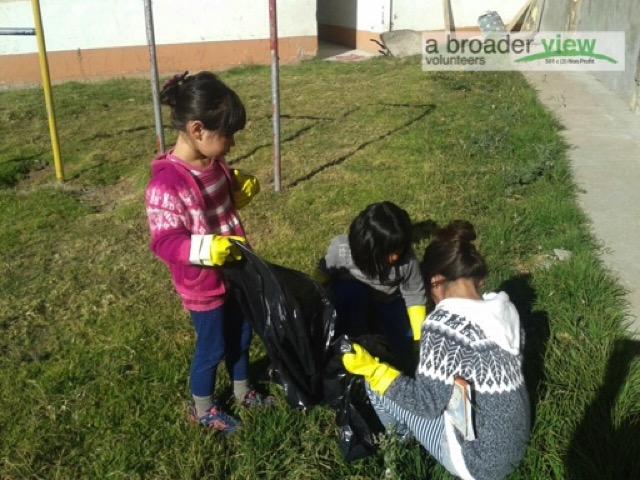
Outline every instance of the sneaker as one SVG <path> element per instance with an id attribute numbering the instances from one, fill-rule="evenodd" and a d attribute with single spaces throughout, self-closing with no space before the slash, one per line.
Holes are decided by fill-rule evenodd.
<path id="1" fill-rule="evenodd" d="M 239 402 L 241 406 L 248 407 L 275 406 L 275 398 L 271 396 L 264 395 L 256 391 L 257 390 L 250 389 L 244 397 L 241 402 Z"/>
<path id="2" fill-rule="evenodd" d="M 194 402 L 189 400 L 188 404 L 190 421 L 205 426 L 214 430 L 220 431 L 226 435 L 233 433 L 237 428 L 241 426 L 241 422 L 235 419 L 221 410 L 216 404 L 212 405 L 203 416 L 198 417 Z"/>

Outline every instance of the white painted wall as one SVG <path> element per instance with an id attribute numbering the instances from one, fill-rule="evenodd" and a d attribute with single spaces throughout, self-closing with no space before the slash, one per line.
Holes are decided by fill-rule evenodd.
<path id="1" fill-rule="evenodd" d="M 146 29 L 143 0 L 41 0 L 40 5 L 47 50 L 56 51 L 146 45 Z M 152 0 L 156 43 L 160 45 L 190 43 L 205 41 L 225 41 L 261 39 L 269 38 L 269 9 L 267 0 Z M 278 37 L 317 36 L 316 11 L 316 0 L 278 0 Z M 34 28 L 31 0 L 0 0 L 0 28 Z M 34 53 L 38 51 L 34 36 L 0 36 L 0 55 Z"/>
<path id="2" fill-rule="evenodd" d="M 374 31 L 385 31 L 384 26 L 389 24 L 389 10 L 388 6 L 389 0 L 318 0 L 318 23 L 323 24 L 340 26 L 359 30 Z"/>
<path id="3" fill-rule="evenodd" d="M 393 16 L 392 30 L 408 29 L 417 30 L 442 30 L 444 25 L 443 0 L 318 0 L 318 22 L 322 24 L 335 25 L 380 33 L 390 30 L 390 15 Z M 509 23 L 518 12 L 525 4 L 527 0 L 451 0 L 451 7 L 456 28 L 478 26 L 477 18 L 488 10 L 494 10 L 499 13 L 505 24 Z"/>
<path id="4" fill-rule="evenodd" d="M 444 9 L 442 0 L 392 0 L 392 4 L 394 20 L 393 30 L 407 29 L 418 30 L 440 30 L 444 28 Z M 527 0 L 451 0 L 451 8 L 455 26 L 458 28 L 478 26 L 478 17 L 482 15 L 487 11 L 497 11 L 505 24 L 508 24 L 525 4 Z"/>

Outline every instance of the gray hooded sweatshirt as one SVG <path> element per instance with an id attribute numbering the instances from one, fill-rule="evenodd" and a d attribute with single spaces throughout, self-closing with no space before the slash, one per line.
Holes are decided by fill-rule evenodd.
<path id="1" fill-rule="evenodd" d="M 353 261 L 347 235 L 340 235 L 333 238 L 324 257 L 319 262 L 318 269 L 327 275 L 345 279 L 357 280 L 371 287 L 376 300 L 384 304 L 400 296 L 403 298 L 407 307 L 426 304 L 426 293 L 418 262 L 413 251 L 409 251 L 391 268 L 388 279 L 384 282 L 366 276 L 361 270 L 357 268 Z"/>
<path id="2" fill-rule="evenodd" d="M 474 423 L 476 440 L 464 440 L 447 415 L 444 415 L 443 451 L 448 452 L 452 472 L 463 479 L 496 480 L 505 478 L 523 459 L 530 432 L 530 404 L 522 372 L 521 333 L 518 313 L 505 292 L 484 294 L 483 300 L 452 298 L 442 300 L 422 324 L 419 363 L 414 378 L 399 376 L 390 386 L 384 395 L 415 415 L 432 418 L 442 415 L 452 395 L 454 376 L 461 376 L 471 384 Z"/>

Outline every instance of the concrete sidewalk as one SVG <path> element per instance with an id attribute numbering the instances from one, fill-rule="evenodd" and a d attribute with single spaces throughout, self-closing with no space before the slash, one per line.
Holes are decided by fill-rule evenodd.
<path id="1" fill-rule="evenodd" d="M 353 49 L 352 48 L 325 42 L 319 42 L 316 58 L 330 61 L 345 62 L 349 62 L 366 60 L 378 56 L 377 54 L 361 50 Z"/>
<path id="2" fill-rule="evenodd" d="M 539 94 L 539 98 L 551 111 L 555 112 L 566 129 L 563 133 L 567 141 L 571 145 L 570 158 L 576 183 L 583 192 L 579 194 L 580 205 L 591 221 L 593 234 L 602 242 L 604 249 L 602 256 L 603 262 L 619 279 L 621 284 L 628 292 L 630 326 L 631 334 L 640 338 L 640 226 L 640 116 L 633 113 L 628 105 L 591 75 L 584 73 L 529 72 L 525 76 Z"/>

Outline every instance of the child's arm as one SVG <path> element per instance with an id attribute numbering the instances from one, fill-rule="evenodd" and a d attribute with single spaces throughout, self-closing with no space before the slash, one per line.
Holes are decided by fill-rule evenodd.
<path id="1" fill-rule="evenodd" d="M 414 340 L 420 340 L 420 330 L 427 313 L 426 304 L 427 301 L 423 278 L 415 255 L 411 254 L 407 262 L 403 267 L 404 280 L 400 285 L 400 291 L 407 306 L 407 311 L 409 318 Z"/>
<path id="2" fill-rule="evenodd" d="M 191 235 L 191 243 L 189 259 L 191 264 L 207 266 L 220 266 L 229 260 L 240 260 L 241 256 L 240 249 L 232 242 L 234 241 L 242 243 L 246 243 L 245 238 L 238 236 L 226 236 L 210 234 L 206 235 Z"/>
<path id="3" fill-rule="evenodd" d="M 148 189 L 146 193 L 146 210 L 151 236 L 150 248 L 154 254 L 167 263 L 189 264 L 189 257 L 191 242 L 191 234 L 186 225 L 186 218 L 185 209 L 177 195 L 171 193 L 153 189 Z"/>
<path id="4" fill-rule="evenodd" d="M 339 255 L 341 240 L 339 236 L 332 239 L 325 255 L 319 261 L 311 276 L 315 280 L 324 285 L 328 284 L 331 278 L 333 271 L 340 267 L 340 253 Z"/>
<path id="5" fill-rule="evenodd" d="M 191 264 L 206 266 L 219 266 L 223 264 L 229 259 L 240 259 L 240 253 L 232 240 L 246 243 L 243 237 L 208 234 L 203 235 L 191 234 L 188 225 L 188 219 L 185 206 L 178 195 L 168 190 L 155 190 L 151 188 L 146 193 L 146 207 L 151 235 L 151 249 L 159 258 L 168 263 Z"/>
<path id="6" fill-rule="evenodd" d="M 412 305 L 407 308 L 408 315 L 413 336 L 414 341 L 420 341 L 421 327 L 426 317 L 427 309 L 425 305 Z"/>

